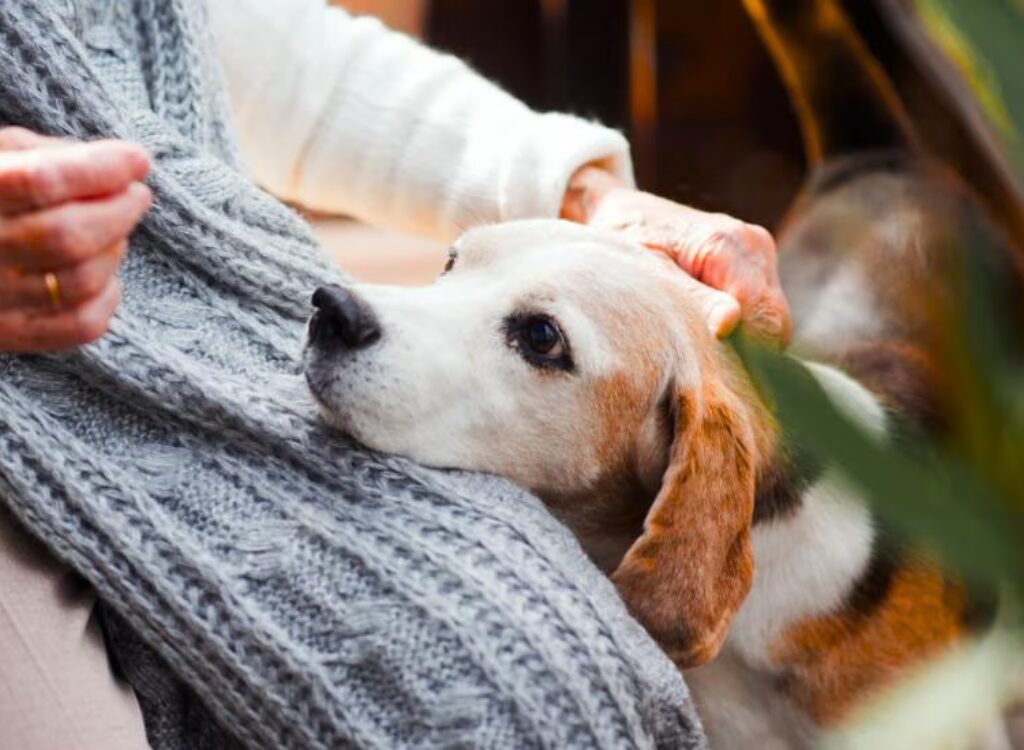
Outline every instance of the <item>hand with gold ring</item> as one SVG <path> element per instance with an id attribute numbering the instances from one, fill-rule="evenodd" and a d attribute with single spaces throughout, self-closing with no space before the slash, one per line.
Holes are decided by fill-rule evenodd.
<path id="1" fill-rule="evenodd" d="M 127 248 L 128 237 L 150 206 L 152 194 L 141 182 L 149 170 L 149 157 L 140 146 L 121 141 L 73 142 L 44 137 L 20 128 L 0 128 L 0 352 L 56 351 L 86 344 L 102 336 L 119 302 L 121 292 L 115 275 Z"/>

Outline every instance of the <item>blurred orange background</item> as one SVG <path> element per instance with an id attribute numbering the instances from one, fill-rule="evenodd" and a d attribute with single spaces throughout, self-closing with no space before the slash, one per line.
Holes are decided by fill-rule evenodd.
<path id="1" fill-rule="evenodd" d="M 387 25 L 423 39 L 430 45 L 454 53 L 536 109 L 566 111 L 601 121 L 629 135 L 640 187 L 697 208 L 728 213 L 774 230 L 802 184 L 806 169 L 801 139 L 789 99 L 769 58 L 739 0 L 373 0 L 331 0 L 351 12 L 377 14 Z M 893 81 L 929 149 L 967 179 L 1024 242 L 1024 214 L 986 152 L 939 77 L 923 67 L 880 9 L 887 5 L 876 0 L 838 0 Z M 368 230 L 343 221 L 319 219 L 318 230 L 335 257 L 356 276 L 376 281 L 418 284 L 431 280 L 444 263 L 444 249 L 423 240 Z"/>

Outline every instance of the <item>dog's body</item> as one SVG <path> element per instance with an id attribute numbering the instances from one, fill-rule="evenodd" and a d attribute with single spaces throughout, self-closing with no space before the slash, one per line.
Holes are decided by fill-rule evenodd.
<path id="1" fill-rule="evenodd" d="M 756 514 L 752 532 L 756 572 L 751 592 L 737 614 L 721 657 L 687 675 L 716 747 L 813 747 L 822 728 L 834 728 L 862 701 L 921 665 L 923 660 L 984 631 L 993 615 L 990 603 L 977 601 L 958 580 L 890 534 L 844 485 L 826 472 L 798 493 L 782 492 L 784 500 Z M 939 308 L 956 295 L 949 273 L 962 246 L 951 243 L 976 211 L 961 189 L 941 173 L 893 154 L 875 154 L 853 163 L 837 165 L 800 202 L 779 242 L 783 284 L 794 313 L 794 349 L 826 366 L 816 376 L 837 403 L 845 403 L 864 426 L 889 440 L 908 425 L 921 433 L 940 438 L 953 418 L 944 390 L 943 336 L 935 330 Z"/>
<path id="2" fill-rule="evenodd" d="M 726 748 L 804 745 L 848 715 L 854 705 L 976 629 L 979 611 L 962 585 L 933 563 L 896 542 L 833 471 L 804 467 L 783 449 L 776 424 L 728 348 L 712 339 L 695 301 L 694 283 L 662 258 L 617 238 L 559 222 L 528 222 L 473 230 L 456 243 L 448 272 L 433 286 L 414 290 L 367 286 L 318 290 L 306 361 L 307 379 L 330 419 L 368 445 L 431 465 L 488 471 L 506 476 L 538 494 L 573 531 L 595 562 L 611 575 L 628 606 L 681 668 L 696 667 L 689 677 L 714 745 Z M 944 342 L 935 330 L 936 312 L 951 298 L 963 226 L 984 226 L 978 210 L 955 181 L 910 156 L 891 136 L 902 130 L 876 111 L 882 137 L 831 159 L 829 131 L 819 135 L 824 161 L 790 218 L 780 243 L 784 287 L 794 312 L 796 348 L 819 363 L 808 368 L 825 390 L 880 440 L 888 440 L 897 418 L 932 434 L 943 432 L 950 417 L 943 384 Z M 819 0 L 788 0 L 788 5 L 820 6 Z"/>
<path id="3" fill-rule="evenodd" d="M 947 326 L 956 320 L 955 300 L 962 299 L 966 252 L 991 254 L 972 260 L 1019 291 L 1021 272 L 1003 236 L 993 229 L 979 203 L 955 177 L 920 155 L 914 133 L 893 91 L 835 5 L 827 0 L 744 0 L 792 91 L 814 175 L 784 224 L 779 237 L 780 276 L 794 315 L 794 350 L 843 372 L 832 390 L 867 427 L 883 434 L 906 428 L 941 440 L 959 416 L 947 380 L 951 354 Z M 962 584 L 935 564 L 893 538 L 840 484 L 829 486 L 827 474 L 797 496 L 786 492 L 782 508 L 755 520 L 752 533 L 756 574 L 752 590 L 735 619 L 721 658 L 688 674 L 716 747 L 812 746 L 820 729 L 835 726 L 866 698 L 921 664 L 922 660 L 986 628 L 993 614 L 991 602 L 976 601 Z M 1002 732 L 996 729 L 988 740 L 1001 747 Z M 759 663 L 757 655 L 768 652 L 770 661 Z"/>

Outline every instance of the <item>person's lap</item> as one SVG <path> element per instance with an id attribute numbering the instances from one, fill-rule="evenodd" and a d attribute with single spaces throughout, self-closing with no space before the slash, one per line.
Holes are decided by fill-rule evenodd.
<path id="1" fill-rule="evenodd" d="M 24 750 L 64 750 L 100 748 L 107 750 L 137 750 L 148 747 L 141 712 L 132 690 L 112 674 L 99 624 L 95 615 L 96 595 L 77 575 L 26 533 L 0 503 L 0 747 Z"/>
<path id="2" fill-rule="evenodd" d="M 529 694 L 544 693 L 556 708 L 565 700 L 578 700 L 581 674 L 597 665 L 603 676 L 590 675 L 596 700 L 608 690 L 609 710 L 600 712 L 600 723 L 622 721 L 619 711 L 630 704 L 641 712 L 620 729 L 627 745 L 664 741 L 668 737 L 683 747 L 697 741 L 696 726 L 687 719 L 656 718 L 663 712 L 686 714 L 686 691 L 671 665 L 653 657 L 654 649 L 608 596 L 596 570 L 589 568 L 568 536 L 560 532 L 537 503 L 523 503 L 501 491 L 502 483 L 489 479 L 452 478 L 452 484 L 430 471 L 435 488 L 461 506 L 471 495 L 479 517 L 488 521 L 477 530 L 483 539 L 492 536 L 488 526 L 516 528 L 525 546 L 508 554 L 517 560 L 516 569 L 498 566 L 499 579 L 490 580 L 484 602 L 421 602 L 398 620 L 413 622 L 431 610 L 428 619 L 448 618 L 453 643 L 425 645 L 421 638 L 386 638 L 391 657 L 409 664 L 408 652 L 419 651 L 424 659 L 437 647 L 449 654 L 453 666 L 472 664 L 461 651 L 485 634 L 496 634 L 494 644 L 476 644 L 497 658 L 519 640 L 506 631 L 518 631 L 530 637 L 511 650 L 514 658 L 502 669 L 511 682 L 507 685 L 477 685 L 473 711 L 533 702 Z M 0 513 L 0 618 L 0 664 L 0 746 L 37 750 L 45 748 L 147 748 L 141 712 L 135 695 L 111 673 L 103 638 L 96 621 L 96 597 L 77 576 L 19 528 L 6 509 Z M 473 554 L 447 556 L 428 577 L 476 576 L 479 554 L 492 547 L 472 542 Z M 533 716 L 538 725 L 522 736 L 551 732 L 559 737 L 568 729 L 550 717 Z M 553 711 L 581 721 L 580 731 L 599 718 L 586 710 Z M 540 590 L 524 590 L 508 576 L 545 582 Z M 572 667 L 578 649 L 595 650 L 594 661 Z M 325 633 L 346 630 L 347 617 L 321 624 Z M 431 708 L 423 726 L 409 730 L 433 737 Z M 442 689 L 440 693 L 466 688 L 458 674 Z M 563 647 L 552 651 L 551 627 L 562 633 Z M 403 542 L 413 549 L 423 540 L 410 530 Z M 502 737 L 517 721 L 495 723 Z M 129 682 L 150 677 L 137 669 L 126 676 Z M 636 690 L 638 677 L 646 695 L 626 695 L 622 690 Z M 147 707 L 147 721 L 167 707 Z M 388 605 L 386 597 L 374 599 L 373 610 Z M 484 606 L 487 622 L 480 623 L 476 605 Z M 545 573 L 540 570 L 552 564 L 562 573 Z M 660 704 L 668 695 L 676 697 L 676 705 Z M 351 598 L 345 595 L 341 609 L 348 612 Z M 221 747 L 207 742 L 195 746 Z M 507 553 L 491 549 L 503 559 Z"/>

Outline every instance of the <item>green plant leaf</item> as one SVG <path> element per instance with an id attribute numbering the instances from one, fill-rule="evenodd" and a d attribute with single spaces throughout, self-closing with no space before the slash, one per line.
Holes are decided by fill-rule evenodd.
<path id="1" fill-rule="evenodd" d="M 811 457 L 837 469 L 883 519 L 963 573 L 973 583 L 991 590 L 1007 581 L 1024 595 L 1024 516 L 1015 512 L 977 473 L 957 458 L 936 450 L 907 451 L 897 445 L 870 434 L 839 407 L 833 403 L 806 366 L 791 357 L 780 355 L 739 336 L 733 338 L 734 347 L 767 400 L 774 406 L 786 439 Z"/>

